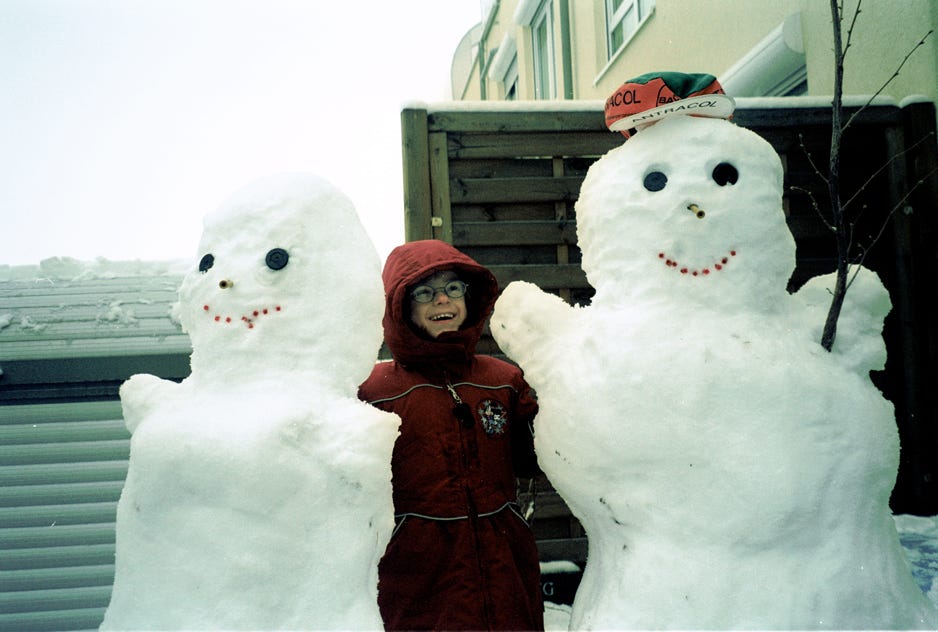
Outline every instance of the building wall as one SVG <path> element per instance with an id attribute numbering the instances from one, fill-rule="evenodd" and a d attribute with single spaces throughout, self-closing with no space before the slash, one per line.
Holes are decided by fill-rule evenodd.
<path id="1" fill-rule="evenodd" d="M 658 0 L 653 14 L 605 69 L 599 68 L 594 76 L 589 78 L 589 85 L 582 84 L 583 94 L 589 94 L 594 98 L 605 98 L 627 79 L 651 71 L 677 71 L 718 75 L 733 64 L 774 28 L 789 14 L 796 11 L 797 0 L 759 0 L 741 3 L 730 0 L 697 0 L 690 2 L 679 0 Z M 594 2 L 596 7 L 601 19 L 597 42 L 605 42 L 605 31 L 603 2 Z"/>
<path id="2" fill-rule="evenodd" d="M 791 15 L 800 13 L 809 95 L 830 95 L 833 88 L 832 30 L 829 3 L 819 0 L 656 0 L 653 12 L 623 49 L 610 60 L 607 53 L 604 1 L 600 0 L 549 0 L 553 9 L 558 99 L 566 94 L 581 100 L 604 99 L 627 79 L 651 71 L 705 72 L 720 76 Z M 844 87 L 847 94 L 874 94 L 893 74 L 924 34 L 938 26 L 938 3 L 933 0 L 864 0 L 846 61 Z M 505 33 L 513 33 L 517 45 L 519 74 L 518 99 L 534 99 L 531 29 L 514 24 L 513 17 L 521 0 L 502 0 L 491 3 L 489 19 L 484 24 L 482 48 L 465 91 L 455 98 L 501 100 L 504 96 L 500 83 L 483 76 L 485 93 L 480 82 L 480 69 L 501 44 Z M 932 35 L 907 61 L 898 76 L 891 81 L 883 93 L 900 99 L 916 93 L 938 101 L 938 35 Z M 564 91 L 561 53 L 563 38 L 561 14 L 565 9 L 569 16 L 571 86 Z M 857 0 L 847 0 L 845 14 L 852 16 Z"/>
<path id="3" fill-rule="evenodd" d="M 864 0 L 852 40 L 854 48 L 848 51 L 845 62 L 844 91 L 849 94 L 871 94 L 877 91 L 893 74 L 918 41 L 930 30 L 938 28 L 938 4 L 933 0 Z M 800 0 L 803 33 L 808 61 L 809 94 L 826 95 L 832 92 L 834 70 L 833 63 L 831 24 L 828 3 L 809 0 Z M 938 34 L 933 34 L 907 61 L 896 78 L 888 85 L 884 93 L 900 100 L 906 96 L 920 94 L 938 102 Z M 857 0 L 847 0 L 846 4 L 851 16 Z"/>

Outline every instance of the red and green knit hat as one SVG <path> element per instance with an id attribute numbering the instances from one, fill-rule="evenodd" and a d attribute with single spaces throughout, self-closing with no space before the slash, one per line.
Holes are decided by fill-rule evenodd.
<path id="1" fill-rule="evenodd" d="M 627 139 L 633 131 L 670 115 L 683 114 L 714 118 L 731 118 L 736 102 L 725 93 L 714 76 L 707 74 L 692 74 L 673 72 L 658 72 L 645 74 L 627 81 L 605 101 L 605 123 L 611 131 L 620 131 Z"/>

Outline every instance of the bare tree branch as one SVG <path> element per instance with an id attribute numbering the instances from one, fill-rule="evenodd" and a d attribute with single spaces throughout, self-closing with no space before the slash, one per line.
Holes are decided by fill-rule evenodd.
<path id="1" fill-rule="evenodd" d="M 837 262 L 834 292 L 822 334 L 821 344 L 827 351 L 831 351 L 836 335 L 837 323 L 843 304 L 846 290 L 848 266 L 848 247 L 843 214 L 840 198 L 840 146 L 843 130 L 841 119 L 842 112 L 843 62 L 844 52 L 841 33 L 841 8 L 836 0 L 830 0 L 832 17 L 835 63 L 834 93 L 832 107 L 832 128 L 829 167 L 828 186 L 837 252 Z M 859 2 L 854 20 L 859 12 Z"/>
<path id="2" fill-rule="evenodd" d="M 847 290 L 855 279 L 869 251 L 881 238 L 892 217 L 904 204 L 913 191 L 938 169 L 932 171 L 911 187 L 888 213 L 870 244 L 861 248 L 861 253 L 850 276 L 850 253 L 854 245 L 854 234 L 859 213 L 847 226 L 846 212 L 875 178 L 895 161 L 933 135 L 930 134 L 889 159 L 868 178 L 846 202 L 842 202 L 840 188 L 840 150 L 843 134 L 857 118 L 885 89 L 898 75 L 908 60 L 933 32 L 929 31 L 904 57 L 890 78 L 886 80 L 868 101 L 843 122 L 843 91 L 844 59 L 850 47 L 861 8 L 862 0 L 858 1 L 846 34 L 846 43 L 842 38 L 843 16 L 843 0 L 830 0 L 834 43 L 834 92 L 832 104 L 832 121 L 829 174 L 826 180 L 831 206 L 831 220 L 828 225 L 834 234 L 837 250 L 835 284 L 821 339 L 822 346 L 827 350 L 831 351 L 836 336 L 837 324 Z M 818 204 L 811 197 L 816 209 Z"/>
<path id="3" fill-rule="evenodd" d="M 909 152 L 916 148 L 927 140 L 930 140 L 935 134 L 930 132 L 892 157 L 869 176 L 866 180 L 851 197 L 846 200 L 842 205 L 845 212 L 857 198 L 872 182 L 875 178 L 891 165 L 899 158 L 903 157 Z"/>
<path id="4" fill-rule="evenodd" d="M 796 191 L 804 194 L 808 197 L 812 207 L 820 220 L 831 233 L 835 232 L 835 227 L 830 223 L 821 210 L 813 192 L 808 189 L 795 185 L 789 187 L 791 191 Z"/>
<path id="5" fill-rule="evenodd" d="M 840 60 L 842 64 L 850 47 L 851 47 L 852 38 L 857 21 L 861 11 L 862 0 L 858 0 L 850 25 L 847 30 L 847 39 L 840 54 Z M 838 19 L 841 25 L 841 32 L 844 8 L 842 0 L 839 4 L 839 17 Z"/>
<path id="6" fill-rule="evenodd" d="M 810 165 L 813 169 L 818 177 L 826 184 L 827 182 L 827 178 L 814 161 L 813 157 L 807 148 L 804 142 L 804 137 L 803 133 L 799 133 L 799 144 Z"/>
<path id="7" fill-rule="evenodd" d="M 870 106 L 873 101 L 879 96 L 892 81 L 898 77 L 902 68 L 911 56 L 916 50 L 924 45 L 927 38 L 933 34 L 933 30 L 929 30 L 919 41 L 906 55 L 895 70 L 890 78 L 886 80 L 874 94 L 870 98 L 866 103 L 850 116 L 843 129 L 846 130 L 852 123 L 854 119 Z"/>
<path id="8" fill-rule="evenodd" d="M 908 199 L 918 188 L 926 183 L 929 177 L 938 173 L 938 168 L 937 166 L 923 176 L 911 186 L 904 196 L 899 200 L 887 214 L 884 220 L 881 224 L 879 230 L 868 246 L 864 249 L 863 253 L 856 263 L 861 266 L 865 259 L 867 254 L 883 235 L 891 219 L 900 208 L 904 208 Z M 924 138 L 930 138 L 933 134 L 928 134 Z"/>

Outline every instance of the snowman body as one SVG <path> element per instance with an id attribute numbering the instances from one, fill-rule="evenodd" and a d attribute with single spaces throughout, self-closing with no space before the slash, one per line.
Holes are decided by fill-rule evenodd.
<path id="1" fill-rule="evenodd" d="M 914 583 L 901 549 L 887 504 L 898 466 L 898 440 L 892 406 L 869 381 L 868 370 L 881 368 L 886 356 L 879 331 L 890 301 L 873 273 L 863 272 L 848 297 L 845 323 L 833 354 L 818 345 L 828 278 L 816 280 L 804 294 L 789 295 L 784 288 L 794 266 L 794 245 L 781 208 L 781 161 L 765 140 L 726 121 L 680 116 L 657 122 L 599 160 L 589 171 L 576 207 L 584 270 L 597 292 L 590 307 L 574 308 L 526 283 L 510 284 L 497 303 L 491 330 L 502 349 L 521 366 L 540 400 L 534 439 L 540 465 L 586 530 L 590 555 L 573 608 L 571 629 L 769 629 L 927 627 L 936 624 L 934 609 Z"/>
<path id="2" fill-rule="evenodd" d="M 179 384 L 147 375 L 135 375 L 120 388 L 125 420 L 132 433 L 130 467 L 118 508 L 115 586 L 103 629 L 381 629 L 377 601 L 377 566 L 393 527 L 389 461 L 400 420 L 356 400 L 356 388 L 372 367 L 381 340 L 380 321 L 383 308 L 379 261 L 348 200 L 328 184 L 312 176 L 288 175 L 264 180 L 238 193 L 206 221 L 199 268 L 188 273 L 180 289 L 179 316 L 193 343 L 192 374 Z"/>

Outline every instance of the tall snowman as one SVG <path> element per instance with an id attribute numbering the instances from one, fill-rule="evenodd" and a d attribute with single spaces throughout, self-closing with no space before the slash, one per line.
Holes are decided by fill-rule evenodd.
<path id="1" fill-rule="evenodd" d="M 380 345 L 383 301 L 379 259 L 348 198 L 317 176 L 288 173 L 263 179 L 240 191 L 206 219 L 199 256 L 179 288 L 179 318 L 192 339 L 191 375 L 180 383 L 135 374 L 120 389 L 126 424 L 132 433 L 129 473 L 118 505 L 115 584 L 102 629 L 380 629 L 382 624 L 377 605 L 377 563 L 394 528 L 389 463 L 400 419 L 357 401 L 357 386 L 370 373 Z"/>
<path id="2" fill-rule="evenodd" d="M 663 73 L 627 81 L 607 102 L 607 123 L 631 138 L 590 167 L 576 207 L 583 269 L 597 293 L 588 308 L 573 307 L 525 282 L 510 283 L 496 306 L 491 329 L 501 348 L 520 365 L 540 398 L 534 436 L 540 465 L 587 531 L 589 557 L 572 612 L 571 629 L 698 629 L 935 628 L 938 615 L 912 579 L 887 505 L 898 467 L 898 439 L 892 406 L 870 382 L 869 371 L 885 365 L 882 322 L 891 305 L 886 291 L 874 273 L 864 270 L 851 286 L 833 354 L 818 344 L 833 281 L 830 277 L 817 278 L 795 296 L 785 288 L 795 264 L 795 244 L 783 216 L 781 159 L 766 141 L 726 120 L 734 105 L 711 76 Z"/>

